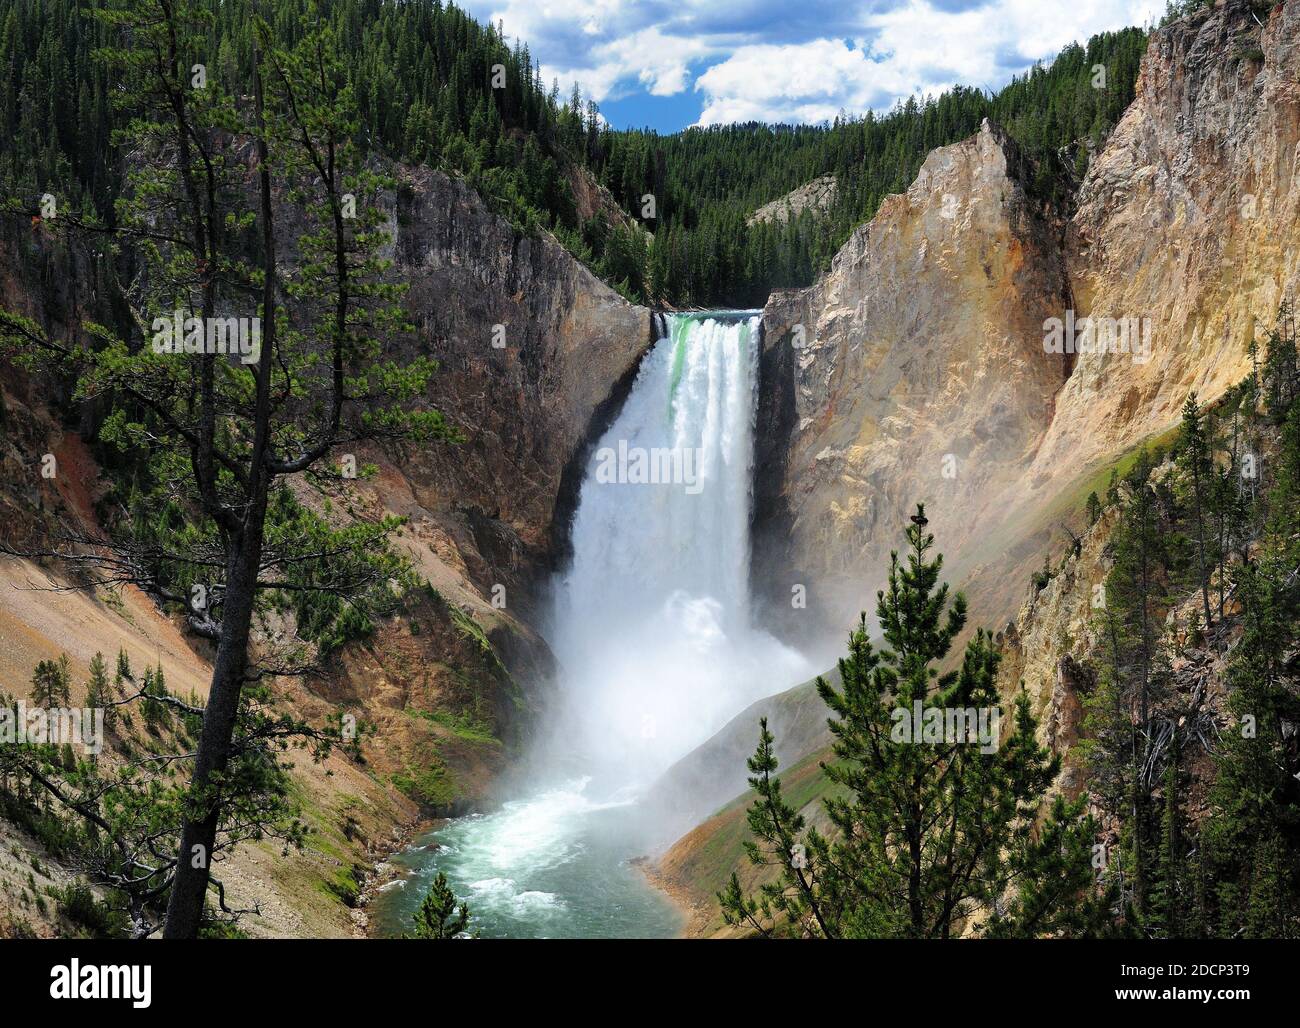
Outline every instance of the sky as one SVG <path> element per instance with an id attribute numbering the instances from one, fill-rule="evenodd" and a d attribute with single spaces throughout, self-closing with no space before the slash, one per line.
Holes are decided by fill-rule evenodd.
<path id="1" fill-rule="evenodd" d="M 522 38 L 541 65 L 545 83 L 557 79 L 566 99 L 575 80 L 615 128 L 651 127 L 667 133 L 689 127 L 748 121 L 817 123 L 840 113 L 887 112 L 899 98 L 937 94 L 956 84 L 997 89 L 1038 60 L 1050 60 L 1064 45 L 1102 31 L 1155 23 L 1165 10 L 1165 0 L 459 0 L 459 5 L 483 21 L 502 22 L 508 39 Z"/>

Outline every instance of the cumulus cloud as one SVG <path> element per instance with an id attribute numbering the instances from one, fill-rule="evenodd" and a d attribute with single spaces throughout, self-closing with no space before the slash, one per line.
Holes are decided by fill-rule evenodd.
<path id="1" fill-rule="evenodd" d="M 699 123 L 705 125 L 754 120 L 792 122 L 815 122 L 834 118 L 840 110 L 856 113 L 890 104 L 894 96 L 912 91 L 888 62 L 874 61 L 864 44 L 839 40 L 823 39 L 792 45 L 761 44 L 740 48 L 730 57 L 708 68 L 696 80 L 694 88 L 708 97 Z"/>
<path id="2" fill-rule="evenodd" d="M 815 0 L 664 0 L 468 0 L 473 14 L 503 24 L 507 35 L 526 40 L 547 81 L 557 78 L 564 94 L 574 80 L 596 102 L 693 94 L 699 98 L 701 126 L 747 120 L 815 122 L 832 118 L 839 112 L 885 111 L 906 96 L 938 93 L 956 83 L 995 89 L 1039 59 L 1049 59 L 1065 45 L 1100 31 L 1153 22 L 1164 9 L 1164 0 L 939 0 L 871 0 L 856 4 Z"/>

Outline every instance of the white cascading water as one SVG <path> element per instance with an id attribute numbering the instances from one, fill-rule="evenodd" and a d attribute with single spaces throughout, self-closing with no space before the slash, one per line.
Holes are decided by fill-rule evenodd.
<path id="1" fill-rule="evenodd" d="M 492 813 L 455 819 L 403 856 L 412 876 L 395 881 L 381 903 L 381 919 L 389 932 L 401 932 L 435 874 L 441 871 L 470 906 L 474 930 L 488 936 L 652 936 L 673 934 L 681 924 L 677 913 L 629 862 L 656 835 L 636 797 L 657 775 L 706 739 L 750 702 L 807 678 L 810 669 L 800 656 L 750 624 L 749 538 L 758 362 L 757 317 L 744 312 L 723 315 L 674 315 L 666 320 L 667 332 L 645 357 L 625 406 L 592 453 L 572 527 L 573 562 L 556 582 L 550 641 L 559 661 L 561 702 L 530 771 L 533 789 Z M 666 475 L 651 475 L 646 467 L 656 457 Z"/>
<path id="2" fill-rule="evenodd" d="M 572 528 L 573 562 L 557 587 L 552 644 L 561 665 L 567 729 L 574 749 L 592 762 L 592 771 L 612 784 L 639 786 L 704 740 L 749 702 L 791 684 L 807 671 L 800 657 L 751 624 L 749 596 L 749 532 L 758 378 L 758 318 L 752 315 L 669 315 L 668 330 L 644 360 L 622 412 L 597 445 L 587 471 Z M 637 458 L 677 473 L 648 482 L 637 471 Z"/>

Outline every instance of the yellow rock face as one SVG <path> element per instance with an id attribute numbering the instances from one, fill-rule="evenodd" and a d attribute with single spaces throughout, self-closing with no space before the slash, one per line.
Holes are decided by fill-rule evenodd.
<path id="1" fill-rule="evenodd" d="M 820 611 L 839 622 L 871 598 L 916 501 L 930 501 L 934 527 L 952 553 L 977 525 L 972 516 L 992 493 L 1012 486 L 1041 441 L 1063 376 L 1059 363 L 1043 352 L 1041 324 L 1067 301 L 1064 261 L 1050 227 L 1038 217 L 1022 188 L 1007 175 L 1009 141 L 987 122 L 975 138 L 931 153 L 908 194 L 888 199 L 875 219 L 852 236 L 825 277 L 804 293 L 777 299 L 766 311 L 766 362 L 775 367 L 785 347 L 794 348 L 793 428 L 780 500 L 791 508 L 791 564 L 772 573 L 780 581 L 817 583 Z"/>
<path id="2" fill-rule="evenodd" d="M 1176 23 L 1154 37 L 1142 68 L 1136 99 L 1089 170 L 1069 233 L 1068 264 L 1075 305 L 1080 315 L 1134 317 L 1150 321 L 1152 357 L 1145 364 L 1108 354 L 1080 355 L 1058 399 L 1056 415 L 1033 465 L 1033 473 L 1058 478 L 1073 462 L 1090 461 L 1173 425 L 1189 392 L 1210 400 L 1249 372 L 1248 343 L 1271 324 L 1281 300 L 1295 297 L 1300 277 L 1300 3 L 1277 7 L 1262 28 L 1237 4 Z M 1262 51 L 1262 62 L 1244 55 Z"/>
<path id="3" fill-rule="evenodd" d="M 1002 625 L 1019 605 L 1031 570 L 1080 481 L 1132 446 L 1175 425 L 1190 390 L 1211 401 L 1247 374 L 1249 339 L 1262 339 L 1282 300 L 1296 297 L 1300 263 L 1300 1 L 1273 9 L 1262 28 L 1242 4 L 1226 4 L 1172 24 L 1154 34 L 1140 74 L 1137 98 L 1090 166 L 1069 224 L 1049 223 L 1007 170 L 1015 147 L 987 123 L 973 139 L 932 152 L 907 194 L 886 199 L 874 220 L 851 236 L 826 275 L 806 291 L 775 294 L 765 311 L 764 393 L 759 426 L 775 469 L 760 467 L 756 495 L 759 574 L 774 600 L 794 582 L 807 583 L 819 624 L 836 641 L 859 609 L 869 609 L 915 502 L 924 501 L 953 581 L 965 581 L 980 621 Z M 1076 327 L 1076 345 L 1063 345 L 1064 327 Z"/>

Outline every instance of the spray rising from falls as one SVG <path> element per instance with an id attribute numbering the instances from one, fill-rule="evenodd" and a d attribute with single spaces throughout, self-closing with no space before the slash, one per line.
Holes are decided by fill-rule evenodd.
<path id="1" fill-rule="evenodd" d="M 591 761 L 590 772 L 612 784 L 639 786 L 704 740 L 749 702 L 796 682 L 807 670 L 800 657 L 752 625 L 749 597 L 749 535 L 759 341 L 756 315 L 670 315 L 666 332 L 645 359 L 620 416 L 599 442 L 589 464 L 572 528 L 573 564 L 557 588 L 553 644 L 564 673 L 565 725 L 572 747 Z"/>

